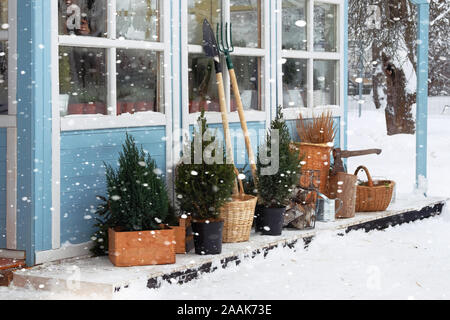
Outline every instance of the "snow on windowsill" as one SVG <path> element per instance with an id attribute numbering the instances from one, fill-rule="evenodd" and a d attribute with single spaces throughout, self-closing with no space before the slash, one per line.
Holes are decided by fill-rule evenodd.
<path id="1" fill-rule="evenodd" d="M 166 123 L 166 117 L 163 113 L 151 111 L 145 111 L 133 114 L 127 113 L 117 115 L 88 114 L 90 115 L 82 114 L 65 116 L 61 118 L 61 130 L 64 131 L 89 130 L 115 128 L 132 127 L 139 127 L 165 125 Z"/>

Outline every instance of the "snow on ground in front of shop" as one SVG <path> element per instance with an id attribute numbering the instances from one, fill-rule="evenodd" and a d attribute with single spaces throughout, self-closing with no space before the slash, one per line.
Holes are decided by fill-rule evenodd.
<path id="1" fill-rule="evenodd" d="M 378 155 L 370 155 L 350 158 L 348 162 L 348 172 L 352 174 L 359 165 L 365 165 L 374 179 L 383 177 L 397 182 L 397 192 L 405 194 L 413 193 L 415 182 L 415 163 L 416 141 L 415 135 L 404 135 L 387 136 L 384 111 L 375 109 L 373 103 L 367 103 L 362 106 L 362 118 L 358 118 L 357 103 L 353 98 L 349 98 L 349 111 L 348 150 L 354 150 L 376 148 L 382 149 L 382 153 Z M 450 97 L 431 97 L 429 101 L 428 142 L 428 185 L 429 195 L 440 196 L 450 196 L 450 107 L 442 113 L 446 105 L 450 105 Z M 357 176 L 361 179 L 366 179 L 363 171 Z"/>
<path id="2" fill-rule="evenodd" d="M 450 209 L 447 205 L 442 216 L 392 228 L 382 231 L 373 231 L 369 233 L 354 231 L 342 237 L 331 232 L 319 234 L 306 251 L 301 244 L 296 251 L 281 248 L 271 251 L 267 257 L 258 256 L 253 260 L 246 260 L 237 267 L 232 267 L 204 275 L 199 279 L 183 285 L 163 284 L 162 288 L 151 290 L 145 287 L 145 281 L 132 283 L 129 288 L 115 295 L 116 299 L 181 299 L 185 300 L 202 299 L 450 299 L 450 231 Z M 362 119 L 358 119 L 356 103 L 351 99 L 349 118 L 349 149 L 382 148 L 384 152 L 379 156 L 373 155 L 349 159 L 349 171 L 353 170 L 360 164 L 366 165 L 374 177 L 385 177 L 397 181 L 397 193 L 410 193 L 413 198 L 414 172 L 415 136 L 405 135 L 387 137 L 385 133 L 384 112 L 375 110 L 370 104 L 364 106 Z M 445 104 L 450 104 L 450 98 L 431 98 L 429 124 L 429 195 L 450 197 L 450 110 L 445 114 L 440 114 Z M 30 290 L 0 287 L 0 299 L 75 299 L 80 297 Z"/>

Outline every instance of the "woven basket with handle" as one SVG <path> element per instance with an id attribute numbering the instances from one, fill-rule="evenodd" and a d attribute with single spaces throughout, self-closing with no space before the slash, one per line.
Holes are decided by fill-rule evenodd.
<path id="1" fill-rule="evenodd" d="M 254 217 L 255 213 L 255 209 L 257 201 L 257 197 L 245 194 L 242 181 L 238 179 L 240 188 L 239 193 L 232 196 L 232 201 L 228 202 L 222 207 L 220 216 L 224 219 L 224 226 L 222 240 L 225 243 L 245 242 L 249 240 Z"/>
<path id="2" fill-rule="evenodd" d="M 387 180 L 383 180 L 373 181 L 370 174 L 368 170 L 365 166 L 359 166 L 356 170 L 354 175 L 357 176 L 360 170 L 364 170 L 367 176 L 368 181 L 362 184 L 357 186 L 356 199 L 356 205 L 355 212 L 366 212 L 385 211 L 389 205 L 392 199 L 393 190 L 395 185 L 394 181 Z"/>

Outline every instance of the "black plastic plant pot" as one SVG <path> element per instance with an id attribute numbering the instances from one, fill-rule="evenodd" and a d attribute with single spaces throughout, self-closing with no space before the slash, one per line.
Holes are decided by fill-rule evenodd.
<path id="1" fill-rule="evenodd" d="M 286 206 L 282 208 L 264 208 L 262 215 L 262 224 L 263 222 L 262 230 L 262 234 L 265 235 L 278 236 L 282 234 L 283 225 L 284 219 L 284 215 L 286 210 Z"/>
<path id="2" fill-rule="evenodd" d="M 263 220 L 263 212 L 264 206 L 262 205 L 258 205 L 257 203 L 255 210 L 255 220 L 254 218 L 255 224 L 255 231 L 258 232 L 262 232 L 263 230 L 264 225 Z"/>
<path id="3" fill-rule="evenodd" d="M 192 221 L 192 227 L 194 234 L 194 239 L 195 253 L 201 255 L 209 255 L 220 254 L 222 251 L 222 235 L 223 231 L 224 221 L 219 221 L 201 222 Z"/>

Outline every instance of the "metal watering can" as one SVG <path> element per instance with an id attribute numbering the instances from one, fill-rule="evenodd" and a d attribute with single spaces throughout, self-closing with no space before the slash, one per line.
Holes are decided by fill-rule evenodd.
<path id="1" fill-rule="evenodd" d="M 317 192 L 318 195 L 316 203 L 316 217 L 317 221 L 328 222 L 335 221 L 335 217 L 338 212 L 342 209 L 343 205 L 343 201 L 338 198 L 334 199 L 330 199 L 322 193 Z M 336 200 L 340 201 L 339 202 L 339 207 L 340 208 L 336 209 Z"/>

